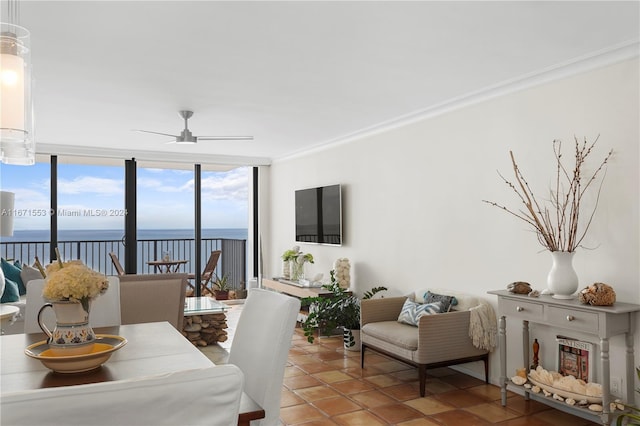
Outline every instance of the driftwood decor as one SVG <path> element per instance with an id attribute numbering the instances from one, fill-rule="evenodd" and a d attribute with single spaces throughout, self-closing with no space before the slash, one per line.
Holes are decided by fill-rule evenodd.
<path id="1" fill-rule="evenodd" d="M 203 347 L 220 342 L 225 342 L 228 338 L 226 330 L 228 328 L 226 320 L 226 314 L 221 313 L 216 314 L 198 315 L 188 316 L 184 318 L 184 322 L 182 334 L 195 345 Z"/>

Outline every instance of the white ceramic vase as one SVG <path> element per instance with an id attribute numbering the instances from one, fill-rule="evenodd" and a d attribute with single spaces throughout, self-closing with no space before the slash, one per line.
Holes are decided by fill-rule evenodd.
<path id="1" fill-rule="evenodd" d="M 555 251 L 551 253 L 553 263 L 547 278 L 547 287 L 553 298 L 560 299 L 570 299 L 574 298 L 579 286 L 579 282 L 578 277 L 573 267 L 572 263 L 574 252 Z"/>

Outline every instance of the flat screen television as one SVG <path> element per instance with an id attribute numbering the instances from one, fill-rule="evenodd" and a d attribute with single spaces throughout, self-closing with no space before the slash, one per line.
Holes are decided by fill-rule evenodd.
<path id="1" fill-rule="evenodd" d="M 342 211 L 341 184 L 303 189 L 295 191 L 295 242 L 342 245 Z"/>

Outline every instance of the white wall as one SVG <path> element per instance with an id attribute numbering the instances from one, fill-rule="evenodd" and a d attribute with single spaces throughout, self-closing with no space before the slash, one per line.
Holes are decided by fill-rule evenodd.
<path id="1" fill-rule="evenodd" d="M 280 276 L 280 253 L 294 245 L 294 189 L 337 183 L 343 184 L 343 195 L 345 244 L 341 247 L 300 244 L 303 251 L 312 253 L 317 261 L 306 269 L 309 275 L 322 271 L 326 278 L 335 258 L 348 257 L 352 263 L 352 280 L 358 294 L 375 285 L 387 285 L 390 295 L 400 295 L 426 286 L 448 287 L 484 297 L 496 306 L 496 300 L 485 292 L 506 287 L 511 282 L 523 279 L 542 291 L 552 259 L 522 222 L 480 201 L 487 198 L 517 208 L 517 201 L 495 171 L 512 178 L 509 150 L 513 150 L 522 171 L 541 196 L 554 178 L 553 139 L 564 141 L 567 160 L 572 158 L 573 138 L 593 140 L 599 133 L 600 139 L 588 165 L 596 167 L 611 147 L 616 152 L 609 165 L 597 212 L 584 245 L 594 250 L 579 249 L 573 261 L 583 287 L 599 280 L 614 286 L 620 301 L 640 303 L 639 192 L 639 114 L 638 59 L 634 59 L 533 87 L 301 157 L 274 162 L 268 173 L 268 212 L 262 211 L 265 277 Z M 624 375 L 617 357 L 623 360 L 623 343 L 613 340 L 612 377 Z M 553 344 L 542 342 L 542 361 L 553 359 Z M 496 352 L 492 358 L 491 375 L 495 384 L 499 373 Z M 520 325 L 509 324 L 508 332 L 512 338 L 520 337 Z M 533 327 L 532 338 L 550 332 Z M 508 364 L 509 374 L 519 367 L 515 361 Z M 521 359 L 517 344 L 512 360 Z M 640 332 L 636 331 L 635 344 L 640 349 Z M 479 375 L 480 365 L 468 367 Z M 582 204 L 588 210 L 594 197 Z"/>

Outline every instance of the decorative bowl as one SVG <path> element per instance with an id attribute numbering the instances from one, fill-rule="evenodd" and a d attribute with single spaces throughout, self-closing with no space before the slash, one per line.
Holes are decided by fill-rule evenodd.
<path id="1" fill-rule="evenodd" d="M 41 361 L 44 366 L 58 373 L 76 373 L 90 371 L 99 367 L 103 364 L 111 357 L 112 353 L 120 349 L 127 343 L 126 339 L 120 336 L 112 335 L 102 335 L 98 334 L 91 352 L 86 354 L 72 355 L 56 355 L 49 346 L 46 341 L 41 341 L 28 346 L 25 350 L 25 354 L 30 357 Z"/>
<path id="2" fill-rule="evenodd" d="M 556 394 L 564 398 L 571 398 L 577 401 L 585 400 L 589 403 L 596 404 L 602 404 L 602 397 L 590 396 L 556 388 L 552 386 L 545 384 L 533 379 L 529 375 L 528 379 L 532 384 L 544 389 L 553 394 Z"/>

